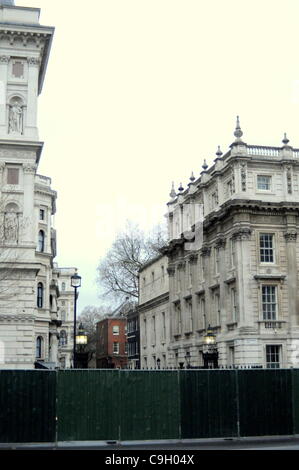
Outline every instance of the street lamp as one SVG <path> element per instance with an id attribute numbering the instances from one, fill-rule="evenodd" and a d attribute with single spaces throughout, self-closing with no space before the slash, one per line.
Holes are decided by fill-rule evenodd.
<path id="1" fill-rule="evenodd" d="M 78 274 L 76 269 L 74 274 L 71 278 L 71 285 L 74 289 L 74 331 L 73 352 L 73 368 L 76 368 L 76 324 L 77 304 L 77 289 L 81 287 L 81 278 Z"/>
<path id="2" fill-rule="evenodd" d="M 209 368 L 209 366 L 212 362 L 214 368 L 218 368 L 218 353 L 216 341 L 216 337 L 209 324 L 209 326 L 205 335 L 203 338 L 203 353 L 202 351 L 204 362 L 204 368 Z"/>
<path id="3" fill-rule="evenodd" d="M 186 366 L 188 369 L 191 368 L 190 361 L 191 360 L 190 351 L 187 351 L 186 354 L 185 358 L 187 366 Z"/>
<path id="4" fill-rule="evenodd" d="M 81 322 L 79 326 L 78 333 L 76 337 L 76 344 L 80 346 L 83 346 L 87 344 L 87 334 L 84 330 L 82 322 Z"/>

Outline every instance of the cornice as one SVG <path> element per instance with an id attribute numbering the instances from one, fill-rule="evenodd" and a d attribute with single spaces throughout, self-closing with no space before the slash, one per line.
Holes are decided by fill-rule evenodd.
<path id="1" fill-rule="evenodd" d="M 169 301 L 169 292 L 167 292 L 144 303 L 139 305 L 138 307 L 138 311 L 141 313 L 153 308 L 154 308 L 164 303 Z"/>

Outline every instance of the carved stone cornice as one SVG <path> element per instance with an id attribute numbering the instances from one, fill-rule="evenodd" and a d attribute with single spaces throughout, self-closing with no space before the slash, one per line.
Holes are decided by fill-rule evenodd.
<path id="1" fill-rule="evenodd" d="M 284 233 L 284 237 L 286 241 L 287 242 L 296 242 L 297 238 L 297 231 L 293 230 L 289 231 Z"/>
<path id="2" fill-rule="evenodd" d="M 201 255 L 205 257 L 206 256 L 210 256 L 211 252 L 211 247 L 203 246 L 201 250 Z"/>
<path id="3" fill-rule="evenodd" d="M 173 267 L 169 267 L 167 268 L 167 272 L 169 276 L 169 277 L 174 276 L 175 272 L 175 268 Z"/>
<path id="4" fill-rule="evenodd" d="M 10 59 L 10 56 L 2 55 L 0 57 L 0 63 L 3 64 L 8 64 Z"/>
<path id="5" fill-rule="evenodd" d="M 225 248 L 226 243 L 226 239 L 223 237 L 218 237 L 220 238 L 216 239 L 215 243 L 215 247 L 219 249 Z"/>
<path id="6" fill-rule="evenodd" d="M 189 258 L 189 262 L 192 264 L 196 264 L 198 259 L 198 254 L 194 253 L 190 255 Z"/>
<path id="7" fill-rule="evenodd" d="M 185 261 L 179 261 L 177 264 L 177 269 L 181 270 L 185 269 L 186 263 Z"/>
<path id="8" fill-rule="evenodd" d="M 23 167 L 24 173 L 27 174 L 35 174 L 37 170 L 37 165 L 33 164 L 24 164 Z"/>
<path id="9" fill-rule="evenodd" d="M 39 66 L 40 64 L 40 59 L 39 59 L 35 57 L 28 57 L 27 60 L 29 65 L 34 66 Z"/>
<path id="10" fill-rule="evenodd" d="M 252 231 L 252 229 L 248 227 L 243 227 L 239 229 L 238 229 L 233 233 L 232 238 L 233 240 L 242 241 L 250 240 Z"/>

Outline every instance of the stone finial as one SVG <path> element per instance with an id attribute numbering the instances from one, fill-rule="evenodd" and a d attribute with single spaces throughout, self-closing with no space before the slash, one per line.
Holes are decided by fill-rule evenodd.
<path id="1" fill-rule="evenodd" d="M 176 197 L 176 193 L 174 185 L 174 182 L 172 182 L 172 186 L 171 190 L 170 195 L 171 198 L 175 198 Z"/>
<path id="2" fill-rule="evenodd" d="M 237 116 L 236 128 L 234 134 L 235 138 L 236 136 L 236 141 L 241 141 L 241 139 L 243 135 L 243 133 L 240 126 L 239 116 Z"/>
<path id="3" fill-rule="evenodd" d="M 196 179 L 194 175 L 194 172 L 192 171 L 190 178 L 191 183 L 193 183 L 195 180 Z"/>
<path id="4" fill-rule="evenodd" d="M 183 192 L 184 190 L 183 186 L 182 188 L 182 183 L 180 183 L 180 185 L 178 189 L 179 192 Z"/>
<path id="5" fill-rule="evenodd" d="M 282 141 L 282 144 L 283 142 L 284 146 L 287 146 L 289 142 L 289 138 L 288 140 L 287 135 L 288 134 L 284 133 L 284 137 Z"/>
<path id="6" fill-rule="evenodd" d="M 206 159 L 204 159 L 204 162 L 202 166 L 202 167 L 205 172 L 208 168 L 208 166 L 206 160 Z"/>
<path id="7" fill-rule="evenodd" d="M 220 147 L 219 145 L 216 153 L 217 158 L 220 158 L 223 154 L 220 148 Z"/>

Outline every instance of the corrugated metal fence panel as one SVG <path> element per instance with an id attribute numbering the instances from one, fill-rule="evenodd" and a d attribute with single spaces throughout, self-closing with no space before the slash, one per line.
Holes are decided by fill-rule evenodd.
<path id="1" fill-rule="evenodd" d="M 180 438 L 180 401 L 178 377 L 178 371 L 120 371 L 121 383 L 121 440 L 139 440 L 162 439 L 176 439 Z"/>
<path id="2" fill-rule="evenodd" d="M 181 415 L 182 439 L 191 438 L 229 437 L 237 435 L 237 413 L 236 390 L 236 376 L 235 371 L 198 370 L 180 371 L 181 401 Z"/>
<path id="3" fill-rule="evenodd" d="M 297 369 L 293 369 L 292 371 L 293 385 L 293 430 L 294 434 L 299 434 L 299 370 Z"/>
<path id="4" fill-rule="evenodd" d="M 260 369 L 258 370 L 238 371 L 238 384 L 239 398 L 240 420 L 240 436 L 246 436 L 271 435 L 288 435 L 293 433 L 292 381 L 291 370 L 281 369 Z"/>
<path id="5" fill-rule="evenodd" d="M 58 371 L 58 441 L 108 440 L 118 440 L 119 436 L 119 425 L 120 407 L 127 405 L 120 402 L 120 394 L 119 371 L 113 370 L 71 370 L 67 371 Z"/>
<path id="6" fill-rule="evenodd" d="M 56 375 L 55 371 L 17 371 L 0 370 L 0 442 L 6 443 L 51 442 L 55 442 L 56 393 Z"/>

